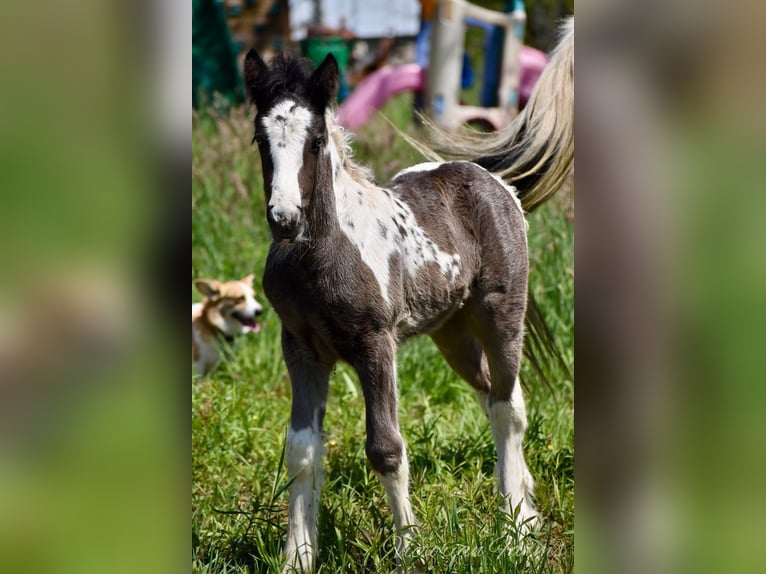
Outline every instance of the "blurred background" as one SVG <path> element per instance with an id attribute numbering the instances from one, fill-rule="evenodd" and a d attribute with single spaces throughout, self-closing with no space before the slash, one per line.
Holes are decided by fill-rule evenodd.
<path id="1" fill-rule="evenodd" d="M 763 572 L 766 566 L 763 543 L 766 424 L 764 418 L 765 239 L 766 80 L 762 63 L 764 4 L 755 0 L 638 2 L 590 0 L 577 5 L 578 220 L 575 225 L 578 388 L 576 424 L 576 571 L 589 572 Z M 123 3 L 92 0 L 3 4 L 1 21 L 3 89 L 0 93 L 0 238 L 3 252 L 0 279 L 0 561 L 10 572 L 165 572 L 189 567 L 189 365 L 180 352 L 180 291 L 189 284 L 180 278 L 181 237 L 187 240 L 186 196 L 194 62 L 187 45 L 193 5 L 179 0 Z M 533 2 L 526 2 L 528 35 L 534 31 Z"/>
<path id="2" fill-rule="evenodd" d="M 764 315 L 766 228 L 761 217 L 766 201 L 762 162 L 766 141 L 766 77 L 756 55 L 762 50 L 760 26 L 764 3 L 741 1 L 729 3 L 675 1 L 662 3 L 586 2 L 578 3 L 576 80 L 578 219 L 575 224 L 578 387 L 576 404 L 577 562 L 584 572 L 754 572 L 764 570 L 766 555 L 755 534 L 763 528 L 765 498 L 758 484 L 764 483 L 766 426 L 763 416 L 765 368 L 760 329 Z"/>
<path id="3" fill-rule="evenodd" d="M 245 101 L 240 71 L 246 52 L 253 47 L 267 60 L 280 50 L 307 56 L 317 65 L 327 53 L 333 53 L 341 68 L 340 103 L 369 76 L 387 65 L 395 67 L 399 76 L 406 76 L 412 70 L 403 68 L 402 64 L 416 64 L 425 74 L 418 85 L 413 79 L 406 89 L 416 93 L 419 106 L 426 89 L 427 72 L 431 63 L 436 71 L 453 65 L 450 59 L 455 59 L 460 81 L 460 94 L 464 103 L 485 106 L 503 106 L 498 97 L 504 42 L 516 41 L 524 46 L 520 64 L 524 78 L 512 78 L 516 90 L 521 82 L 527 97 L 546 60 L 546 54 L 554 47 L 559 19 L 573 12 L 574 0 L 482 0 L 474 2 L 441 3 L 435 0 L 400 0 L 360 2 L 353 0 L 197 0 L 193 3 L 193 101 L 195 108 L 213 106 L 216 110 Z M 455 54 L 430 54 L 432 27 L 437 27 L 445 45 L 459 45 L 462 49 Z M 452 82 L 438 78 L 435 90 L 453 90 Z M 516 16 L 506 28 L 497 24 L 503 14 Z M 356 109 L 368 103 L 361 98 L 348 106 Z M 352 130 L 361 127 L 361 121 L 350 120 Z M 371 89 L 372 81 L 364 85 L 363 92 Z M 380 108 L 383 102 L 375 101 L 374 108 Z M 515 99 L 510 105 L 517 107 L 519 102 Z M 387 92 L 385 100 L 396 94 Z"/>

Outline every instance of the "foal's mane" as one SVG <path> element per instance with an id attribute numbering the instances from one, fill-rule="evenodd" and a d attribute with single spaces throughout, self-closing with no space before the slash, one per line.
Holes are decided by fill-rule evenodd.
<path id="1" fill-rule="evenodd" d="M 353 160 L 353 150 L 351 143 L 353 140 L 353 134 L 345 130 L 336 120 L 334 108 L 328 107 L 325 113 L 326 122 L 328 133 L 338 152 L 342 168 L 356 181 L 360 183 L 374 183 L 374 177 L 370 168 L 360 165 Z"/>

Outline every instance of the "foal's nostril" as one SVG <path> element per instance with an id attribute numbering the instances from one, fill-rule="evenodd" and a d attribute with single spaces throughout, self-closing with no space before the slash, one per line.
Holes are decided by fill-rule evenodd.
<path id="1" fill-rule="evenodd" d="M 288 235 L 292 233 L 296 229 L 297 225 L 297 219 L 283 219 L 275 221 L 276 226 L 278 231 L 282 234 Z"/>
<path id="2" fill-rule="evenodd" d="M 299 213 L 295 212 L 290 212 L 274 208 L 270 206 L 267 214 L 267 218 L 273 234 L 277 239 L 293 239 L 298 235 L 299 219 Z"/>
<path id="3" fill-rule="evenodd" d="M 274 207 L 269 206 L 267 215 L 270 220 L 277 225 L 284 226 L 295 223 L 297 219 L 297 213 Z"/>

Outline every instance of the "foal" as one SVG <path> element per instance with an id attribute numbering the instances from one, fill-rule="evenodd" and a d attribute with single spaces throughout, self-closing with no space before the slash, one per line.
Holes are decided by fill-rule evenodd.
<path id="1" fill-rule="evenodd" d="M 532 501 L 533 481 L 522 455 L 522 439 L 528 422 L 518 378 L 527 295 L 528 262 L 525 217 L 514 190 L 483 168 L 465 161 L 420 164 L 400 172 L 384 187 L 374 184 L 367 171 L 353 162 L 342 130 L 334 121 L 331 106 L 337 92 L 339 71 L 332 54 L 312 73 L 306 60 L 277 56 L 269 68 L 252 49 L 245 60 L 245 82 L 257 110 L 254 139 L 261 154 L 268 223 L 273 237 L 263 279 L 263 290 L 281 319 L 283 352 L 292 385 L 292 408 L 286 448 L 286 462 L 291 479 L 285 570 L 311 571 L 316 563 L 319 498 L 322 482 L 322 429 L 330 374 L 338 360 L 351 364 L 359 375 L 366 406 L 366 455 L 383 485 L 393 512 L 399 555 L 405 552 L 415 518 L 409 501 L 407 456 L 397 417 L 396 351 L 401 341 L 419 334 L 429 334 L 454 370 L 472 385 L 489 419 L 498 457 L 495 474 L 506 512 L 516 511 L 516 524 L 529 526 L 539 518 Z"/>

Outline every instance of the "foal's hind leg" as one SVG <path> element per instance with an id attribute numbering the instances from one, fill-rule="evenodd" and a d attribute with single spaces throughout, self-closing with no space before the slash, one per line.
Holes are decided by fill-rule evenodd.
<path id="1" fill-rule="evenodd" d="M 409 499 L 409 468 L 405 446 L 399 428 L 397 412 L 396 343 L 393 335 L 386 333 L 371 333 L 359 340 L 358 359 L 355 365 L 364 392 L 366 411 L 366 453 L 371 465 L 383 484 L 393 515 L 397 536 L 397 556 L 406 560 L 406 552 L 411 535 L 410 528 L 416 523 Z"/>
<path id="2" fill-rule="evenodd" d="M 490 387 L 491 387 L 489 369 L 486 356 L 477 339 L 470 331 L 464 313 L 459 311 L 444 325 L 438 330 L 431 333 L 431 337 L 447 362 L 456 373 L 473 387 L 480 405 L 485 413 L 489 417 L 488 403 Z"/>
<path id="3" fill-rule="evenodd" d="M 506 499 L 506 513 L 521 504 L 518 523 L 538 517 L 531 500 L 533 481 L 523 457 L 521 443 L 527 424 L 525 407 L 521 389 L 517 379 L 513 374 L 513 359 L 517 352 L 511 336 L 505 346 L 496 338 L 485 343 L 499 349 L 493 353 L 495 365 L 494 375 L 498 377 L 498 384 L 493 387 L 488 359 L 477 338 L 470 330 L 466 315 L 460 312 L 439 330 L 430 335 L 451 367 L 474 388 L 480 403 L 490 421 L 494 440 L 498 453 L 498 463 L 496 467 L 499 490 Z M 508 396 L 507 380 L 515 381 Z M 504 346 L 511 347 L 506 353 L 501 350 Z"/>
<path id="4" fill-rule="evenodd" d="M 283 355 L 290 375 L 292 390 L 292 409 L 286 447 L 286 462 L 289 478 L 293 480 L 290 489 L 288 517 L 288 530 L 285 551 L 287 559 L 284 572 L 309 572 L 314 569 L 317 550 L 317 523 L 323 477 L 322 462 L 322 425 L 328 391 L 329 375 L 332 365 L 320 362 L 311 351 L 283 327 L 282 336 Z"/>
<path id="5" fill-rule="evenodd" d="M 518 377 L 522 349 L 524 310 L 524 299 L 511 300 L 509 294 L 493 293 L 473 301 L 445 325 L 431 336 L 449 364 L 456 372 L 473 386 L 489 419 L 497 453 L 496 473 L 498 489 L 504 498 L 504 510 L 509 513 L 517 511 L 516 523 L 528 529 L 540 519 L 532 500 L 534 482 L 525 462 L 522 450 L 522 440 L 527 427 L 526 409 Z"/>
<path id="6" fill-rule="evenodd" d="M 516 515 L 516 524 L 527 530 L 537 526 L 540 518 L 532 500 L 534 483 L 523 456 L 522 447 L 523 437 L 528 425 L 524 400 L 518 377 L 523 341 L 524 298 L 512 300 L 509 294 L 490 293 L 474 305 L 470 323 L 472 330 L 484 349 L 489 367 L 491 380 L 488 402 L 488 412 L 493 438 L 497 451 L 496 476 L 499 490 L 504 499 L 505 510 Z"/>
<path id="7" fill-rule="evenodd" d="M 505 512 L 515 513 L 519 509 L 514 521 L 525 531 L 531 530 L 539 525 L 540 517 L 534 505 L 533 498 L 534 481 L 523 457 L 522 442 L 527 426 L 526 409 L 521 387 L 517 377 L 509 400 L 494 400 L 490 392 L 489 416 L 494 441 L 496 445 L 498 458 L 496 469 L 496 475 L 499 490 L 505 498 Z"/>

